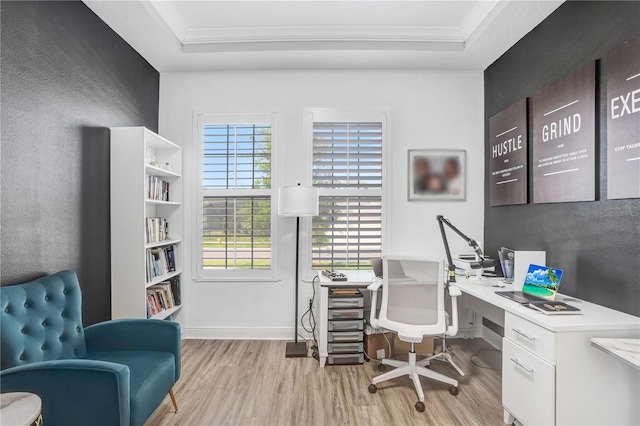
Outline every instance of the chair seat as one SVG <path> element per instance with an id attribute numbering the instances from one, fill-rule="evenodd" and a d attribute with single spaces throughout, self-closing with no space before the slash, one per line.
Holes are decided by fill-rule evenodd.
<path id="1" fill-rule="evenodd" d="M 175 362 L 173 354 L 167 352 L 149 351 L 107 351 L 103 352 L 88 352 L 85 359 L 97 360 L 126 365 L 130 371 L 130 381 L 131 415 L 130 420 L 132 425 L 142 425 L 164 398 L 171 389 L 175 381 Z"/>

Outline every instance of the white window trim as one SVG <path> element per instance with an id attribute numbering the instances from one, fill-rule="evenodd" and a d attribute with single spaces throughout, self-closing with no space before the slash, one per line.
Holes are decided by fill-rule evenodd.
<path id="1" fill-rule="evenodd" d="M 306 185 L 312 185 L 313 149 L 313 122 L 382 122 L 382 188 L 362 189 L 347 188 L 343 189 L 335 189 L 319 188 L 319 196 L 382 196 L 382 238 L 381 251 L 384 256 L 386 252 L 386 247 L 390 245 L 390 236 L 388 236 L 388 222 L 390 218 L 389 207 L 391 181 L 388 171 L 388 166 L 391 162 L 391 130 L 390 109 L 384 107 L 376 108 L 304 108 L 304 119 L 303 125 L 304 139 L 304 145 L 303 150 L 305 170 L 304 176 Z M 306 272 L 307 279 L 312 279 L 319 271 L 312 268 L 312 251 L 311 230 L 312 224 L 309 220 L 306 229 L 307 241 L 301 244 L 301 270 Z"/>
<path id="2" fill-rule="evenodd" d="M 276 239 L 277 231 L 276 222 L 277 212 L 277 169 L 276 164 L 277 152 L 277 117 L 276 112 L 270 113 L 226 113 L 196 114 L 196 128 L 194 134 L 194 143 L 195 151 L 193 168 L 196 172 L 192 186 L 194 195 L 192 204 L 195 209 L 195 226 L 192 230 L 192 253 L 194 254 L 192 263 L 194 282 L 215 282 L 219 281 L 230 282 L 271 282 L 278 281 L 276 269 L 277 261 Z M 202 189 L 203 147 L 203 133 L 205 124 L 246 124 L 249 123 L 271 123 L 271 188 L 262 190 L 251 190 L 251 195 L 260 196 L 270 196 L 271 200 L 271 269 L 213 269 L 205 270 L 201 265 L 201 233 L 203 202 L 204 196 L 248 196 L 247 190 L 238 189 L 234 190 L 206 190 Z"/>

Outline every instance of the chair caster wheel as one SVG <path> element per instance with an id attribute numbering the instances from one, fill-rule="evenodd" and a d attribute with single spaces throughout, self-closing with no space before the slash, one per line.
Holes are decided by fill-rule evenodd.
<path id="1" fill-rule="evenodd" d="M 377 366 L 378 370 L 382 372 L 386 371 L 386 365 L 381 363 Z"/>
<path id="2" fill-rule="evenodd" d="M 424 412 L 425 410 L 425 406 L 423 402 L 419 401 L 417 403 L 416 401 L 415 407 L 418 412 Z"/>
<path id="3" fill-rule="evenodd" d="M 374 384 L 370 384 L 368 388 L 368 391 L 371 393 L 376 393 L 377 391 L 377 386 Z"/>
<path id="4" fill-rule="evenodd" d="M 454 386 L 450 386 L 449 389 L 450 394 L 454 396 L 458 395 L 459 393 L 459 388 Z"/>

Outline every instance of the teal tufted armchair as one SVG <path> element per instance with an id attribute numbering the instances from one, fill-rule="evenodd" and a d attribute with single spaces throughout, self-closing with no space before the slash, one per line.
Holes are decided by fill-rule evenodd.
<path id="1" fill-rule="evenodd" d="M 142 425 L 169 393 L 177 413 L 177 408 L 172 388 L 180 376 L 180 329 L 177 323 L 170 321 L 139 319 L 112 320 L 83 328 L 81 314 L 81 290 L 74 271 L 63 271 L 25 284 L 0 287 L 0 328 L 1 337 L 0 388 L 2 392 L 26 391 L 39 395 L 43 403 L 44 425 Z"/>

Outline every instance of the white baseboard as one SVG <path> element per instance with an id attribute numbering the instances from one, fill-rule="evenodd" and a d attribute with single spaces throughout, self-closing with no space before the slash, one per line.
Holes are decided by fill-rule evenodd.
<path id="1" fill-rule="evenodd" d="M 203 339 L 226 340 L 293 340 L 294 331 L 292 327 L 235 327 L 231 328 L 215 327 L 198 327 L 194 328 L 184 328 L 182 334 L 182 339 Z M 304 336 L 308 333 L 300 333 Z"/>

